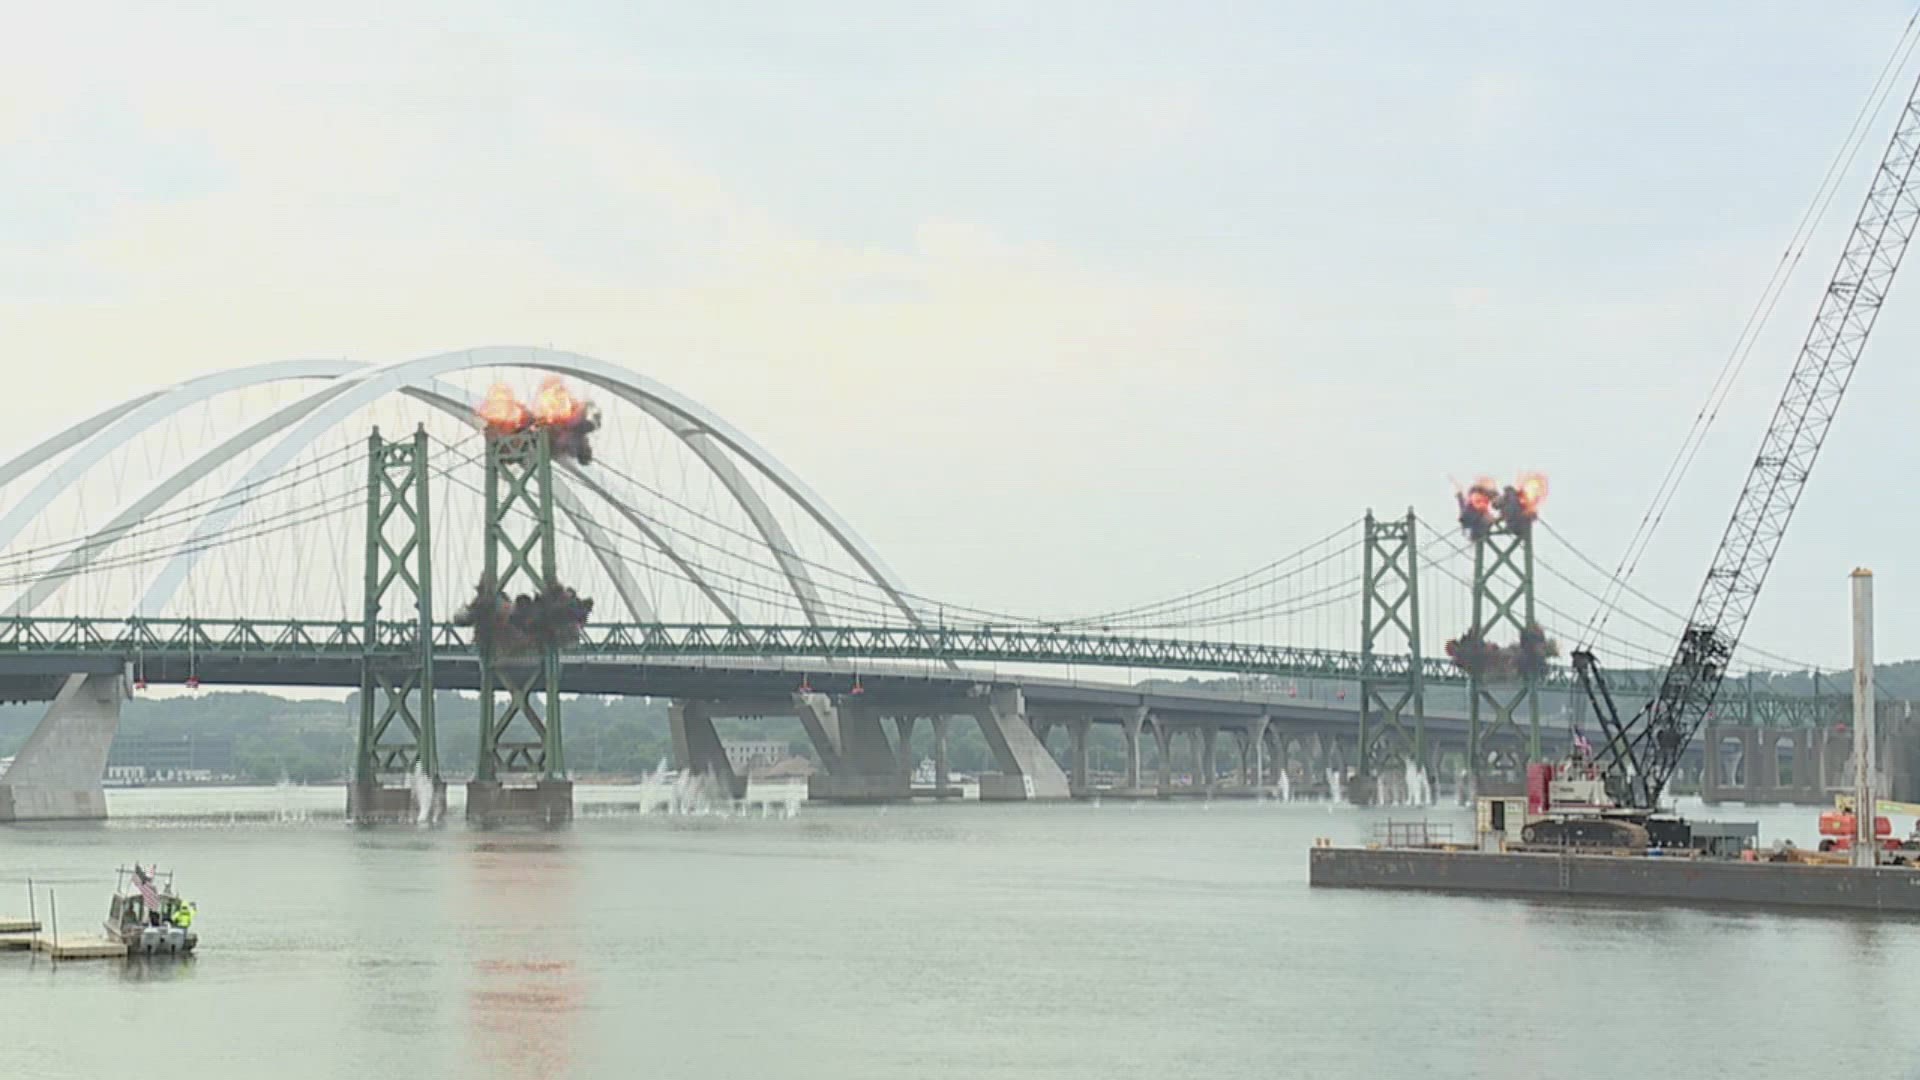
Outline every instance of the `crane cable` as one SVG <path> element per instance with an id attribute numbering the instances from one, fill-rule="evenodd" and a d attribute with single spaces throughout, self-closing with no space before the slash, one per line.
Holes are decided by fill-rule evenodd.
<path id="1" fill-rule="evenodd" d="M 1920 39 L 1914 32 L 1920 25 L 1920 10 L 1909 19 L 1821 181 L 1720 370 L 1704 404 L 1696 416 L 1611 576 L 1607 587 L 1582 632 L 1582 648 L 1590 647 L 1607 623 L 1678 492 L 1679 487 L 1706 438 L 1839 189 L 1840 182 L 1850 168 L 1893 88 L 1901 83 L 1901 74 Z"/>

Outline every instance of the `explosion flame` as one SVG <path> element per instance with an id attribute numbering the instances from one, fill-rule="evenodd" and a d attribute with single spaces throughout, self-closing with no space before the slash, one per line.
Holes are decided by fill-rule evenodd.
<path id="1" fill-rule="evenodd" d="M 484 400 L 476 409 L 477 416 L 485 422 L 488 434 L 497 436 L 515 433 L 526 428 L 533 421 L 529 410 L 517 400 L 511 388 L 501 382 L 490 387 Z"/>
<path id="2" fill-rule="evenodd" d="M 488 436 L 496 438 L 517 433 L 536 426 L 548 429 L 553 453 L 573 459 L 582 465 L 590 464 L 593 457 L 588 435 L 599 427 L 599 411 L 588 402 L 573 396 L 560 376 L 551 374 L 543 380 L 530 405 L 520 402 L 510 387 L 503 383 L 493 384 L 475 413 L 485 423 Z"/>
<path id="3" fill-rule="evenodd" d="M 1456 492 L 1456 497 L 1459 507 L 1459 522 L 1463 530 L 1474 540 L 1484 539 L 1490 532 L 1496 522 L 1495 503 L 1500 494 L 1491 479 L 1479 478 L 1467 490 Z"/>
<path id="4" fill-rule="evenodd" d="M 1459 523 L 1464 532 L 1475 541 L 1486 539 L 1496 524 L 1504 523 L 1513 534 L 1523 537 L 1529 536 L 1547 494 L 1548 486 L 1546 476 L 1536 472 L 1523 472 L 1514 484 L 1499 488 L 1490 478 L 1479 478 L 1468 490 L 1455 492 L 1459 508 Z"/>

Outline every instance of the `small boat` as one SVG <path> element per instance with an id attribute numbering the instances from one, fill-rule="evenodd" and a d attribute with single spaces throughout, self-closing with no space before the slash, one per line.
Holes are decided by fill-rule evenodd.
<path id="1" fill-rule="evenodd" d="M 191 928 L 195 912 L 194 905 L 182 899 L 173 888 L 173 872 L 141 867 L 137 862 L 131 869 L 121 868 L 105 926 L 108 938 L 126 945 L 129 955 L 187 955 L 197 946 L 197 935 Z"/>

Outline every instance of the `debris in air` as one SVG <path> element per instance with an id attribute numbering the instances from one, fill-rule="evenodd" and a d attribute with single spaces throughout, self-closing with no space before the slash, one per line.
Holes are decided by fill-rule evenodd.
<path id="1" fill-rule="evenodd" d="M 497 655 L 513 655 L 568 647 L 578 642 L 592 610 L 593 600 L 579 596 L 574 589 L 554 582 L 536 594 L 522 594 L 510 600 L 489 581 L 481 581 L 472 600 L 454 616 L 455 625 L 473 627 L 476 645 Z"/>
<path id="2" fill-rule="evenodd" d="M 1456 667 L 1477 678 L 1515 677 L 1533 679 L 1544 677 L 1549 669 L 1549 661 L 1559 655 L 1559 645 L 1537 624 L 1530 624 L 1523 630 L 1517 643 L 1509 646 L 1503 646 L 1487 641 L 1479 631 L 1470 631 L 1446 643 L 1446 652 Z"/>
<path id="3" fill-rule="evenodd" d="M 549 375 L 542 382 L 531 403 L 522 403 L 505 383 L 494 383 L 475 413 L 485 423 L 487 436 L 497 438 L 538 427 L 548 429 L 554 454 L 572 459 L 583 466 L 592 463 L 592 451 L 588 436 L 600 426 L 600 415 L 596 406 L 571 394 L 561 376 Z"/>

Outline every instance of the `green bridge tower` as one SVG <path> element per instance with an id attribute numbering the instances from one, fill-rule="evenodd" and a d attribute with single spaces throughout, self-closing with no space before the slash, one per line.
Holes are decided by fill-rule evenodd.
<path id="1" fill-rule="evenodd" d="M 1377 772 L 1408 762 L 1424 767 L 1428 765 L 1420 624 L 1416 514 L 1410 509 L 1402 519 L 1381 520 L 1368 511 L 1364 526 L 1361 664 L 1358 764 L 1362 783 L 1378 783 Z M 1378 670 L 1382 654 L 1405 653 L 1407 660 L 1404 670 Z"/>
<path id="2" fill-rule="evenodd" d="M 549 640 L 523 650 L 503 648 L 498 635 L 476 629 L 480 669 L 480 744 L 475 778 L 468 785 L 468 819 L 477 824 L 561 824 L 573 817 L 572 784 L 565 771 L 561 708 L 561 662 L 558 647 Z M 517 592 L 538 596 L 557 583 L 551 430 L 537 425 L 506 433 L 486 433 L 484 584 L 504 607 Z"/>
<path id="3" fill-rule="evenodd" d="M 1529 672 L 1493 672 L 1477 666 L 1469 670 L 1469 766 L 1476 788 L 1488 794 L 1488 781 L 1523 782 L 1524 764 L 1540 758 L 1540 711 L 1537 678 Z M 1472 633 L 1485 643 L 1503 642 L 1510 638 L 1515 651 L 1530 627 L 1536 627 L 1534 580 L 1534 551 L 1531 521 L 1516 529 L 1502 518 L 1474 542 L 1474 567 L 1472 597 Z"/>
<path id="4" fill-rule="evenodd" d="M 348 817 L 356 823 L 438 821 L 445 817 L 446 791 L 438 757 L 434 707 L 432 575 L 427 435 L 421 428 L 406 442 L 386 442 L 375 428 L 369 439 L 361 671 L 355 763 L 348 791 Z"/>

